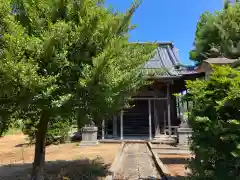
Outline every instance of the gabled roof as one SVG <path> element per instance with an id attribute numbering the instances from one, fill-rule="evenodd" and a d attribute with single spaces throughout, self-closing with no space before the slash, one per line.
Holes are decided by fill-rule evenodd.
<path id="1" fill-rule="evenodd" d="M 163 77 L 170 77 L 174 76 L 176 77 L 189 74 L 193 74 L 198 73 L 194 70 L 195 66 L 185 66 L 180 64 L 179 58 L 177 50 L 174 46 L 172 42 L 160 42 L 162 43 L 158 43 L 158 46 L 156 50 L 155 49 L 156 52 L 153 58 L 148 61 L 144 66 L 144 69 L 163 70 L 160 74 L 154 76 Z"/>

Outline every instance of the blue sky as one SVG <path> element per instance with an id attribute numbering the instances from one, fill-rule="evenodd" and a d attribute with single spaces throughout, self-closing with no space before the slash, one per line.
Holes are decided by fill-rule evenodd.
<path id="1" fill-rule="evenodd" d="M 216 10 L 220 10 L 223 4 L 223 0 L 143 0 L 142 4 L 136 12 L 132 20 L 132 23 L 137 25 L 137 28 L 131 32 L 130 40 L 133 41 L 173 41 L 175 46 L 179 49 L 180 59 L 183 64 L 192 64 L 192 60 L 190 62 L 188 53 L 192 49 L 193 45 L 194 37 L 196 26 L 200 16 L 203 12 L 208 11 L 212 12 Z M 131 5 L 132 0 L 106 0 L 107 4 L 111 4 L 112 6 L 120 11 L 123 11 Z"/>

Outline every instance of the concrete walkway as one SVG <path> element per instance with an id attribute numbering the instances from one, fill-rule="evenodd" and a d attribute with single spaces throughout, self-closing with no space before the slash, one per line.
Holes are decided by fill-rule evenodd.
<path id="1" fill-rule="evenodd" d="M 121 169 L 121 171 L 126 179 L 133 180 L 141 179 L 142 180 L 160 179 L 160 176 L 158 172 L 152 159 L 152 156 L 150 151 L 147 146 L 147 144 L 141 143 L 143 144 L 137 143 L 127 143 L 124 148 L 123 153 L 123 159 Z"/>

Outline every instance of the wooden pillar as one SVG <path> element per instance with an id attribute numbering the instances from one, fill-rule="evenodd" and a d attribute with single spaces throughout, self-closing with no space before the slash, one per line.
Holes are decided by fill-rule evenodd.
<path id="1" fill-rule="evenodd" d="M 192 103 L 187 100 L 187 117 L 189 120 L 189 114 L 188 111 L 189 113 L 192 109 L 191 104 Z M 186 90 L 186 96 L 188 94 L 188 90 Z"/>
<path id="2" fill-rule="evenodd" d="M 123 140 L 123 111 L 121 111 L 120 120 L 120 139 Z"/>
<path id="3" fill-rule="evenodd" d="M 181 112 L 183 115 L 185 111 L 185 107 L 184 102 L 182 96 L 183 98 L 183 92 L 181 92 Z"/>
<path id="4" fill-rule="evenodd" d="M 168 131 L 170 137 L 172 133 L 171 130 L 171 98 L 170 89 L 170 85 L 168 82 L 167 87 L 167 105 L 168 119 Z"/>
<path id="5" fill-rule="evenodd" d="M 161 133 L 164 133 L 166 136 L 165 130 L 167 126 L 166 120 L 167 122 L 166 116 L 167 118 L 165 106 L 164 107 L 164 132 Z"/>
<path id="6" fill-rule="evenodd" d="M 148 104 L 149 118 L 149 140 L 152 140 L 152 120 L 151 107 L 151 100 L 148 100 Z"/>
<path id="7" fill-rule="evenodd" d="M 177 105 L 177 117 L 180 117 L 181 113 L 181 110 L 180 107 L 181 109 L 180 104 L 180 97 L 176 97 Z"/>
<path id="8" fill-rule="evenodd" d="M 160 135 L 159 121 L 157 108 L 156 107 L 156 100 L 154 100 L 154 119 L 155 133 L 155 137 L 159 135 Z"/>
<path id="9" fill-rule="evenodd" d="M 117 137 L 117 116 L 113 116 L 113 137 Z"/>
<path id="10" fill-rule="evenodd" d="M 102 120 L 102 138 L 104 141 L 105 137 L 105 120 Z"/>

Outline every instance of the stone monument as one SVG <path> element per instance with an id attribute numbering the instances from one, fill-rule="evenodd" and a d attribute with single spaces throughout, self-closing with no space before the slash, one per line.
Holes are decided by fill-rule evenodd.
<path id="1" fill-rule="evenodd" d="M 181 122 L 180 126 L 177 131 L 178 135 L 179 145 L 182 146 L 188 146 L 190 144 L 190 140 L 192 133 L 192 128 L 189 127 L 187 116 L 186 118 L 181 112 Z"/>
<path id="2" fill-rule="evenodd" d="M 98 143 L 97 137 L 98 127 L 97 128 L 93 122 L 89 125 L 85 125 L 87 126 L 83 127 L 81 131 L 82 131 L 82 140 L 80 144 L 80 146 L 86 146 L 97 145 Z"/>

